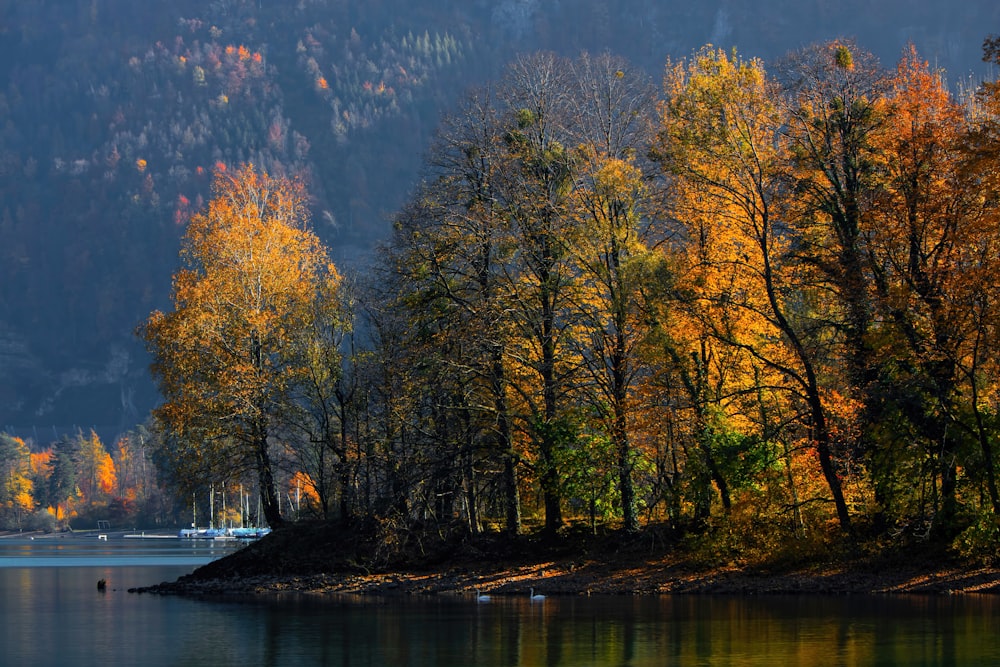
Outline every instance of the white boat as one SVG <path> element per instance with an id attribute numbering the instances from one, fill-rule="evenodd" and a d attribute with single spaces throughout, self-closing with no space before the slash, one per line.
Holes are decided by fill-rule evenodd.
<path id="1" fill-rule="evenodd" d="M 210 524 L 208 528 L 200 528 L 196 526 L 197 521 L 195 512 L 196 504 L 192 502 L 193 518 L 191 528 L 181 529 L 178 534 L 179 538 L 187 539 L 240 540 L 247 540 L 258 539 L 271 532 L 271 528 L 263 527 L 242 527 L 214 528 L 214 499 L 215 493 L 213 484 L 210 497 Z M 243 500 L 243 495 L 241 486 L 241 507 Z M 222 506 L 225 508 L 225 501 Z"/>
<path id="2" fill-rule="evenodd" d="M 181 529 L 178 534 L 179 538 L 190 539 L 234 540 L 238 539 L 247 540 L 258 539 L 271 532 L 271 528 L 235 528 L 199 528 Z"/>
<path id="3" fill-rule="evenodd" d="M 226 534 L 236 539 L 258 539 L 270 533 L 272 529 L 265 527 L 260 528 L 248 527 L 230 528 L 226 530 Z"/>

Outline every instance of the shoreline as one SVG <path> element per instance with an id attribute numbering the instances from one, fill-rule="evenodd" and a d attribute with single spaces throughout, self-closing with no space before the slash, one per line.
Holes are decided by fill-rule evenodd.
<path id="1" fill-rule="evenodd" d="M 500 596 L 526 596 L 530 590 L 553 596 L 615 595 L 779 595 L 798 594 L 847 595 L 854 594 L 887 595 L 1000 594 L 1000 568 L 912 549 L 892 554 L 817 559 L 788 565 L 707 565 L 695 563 L 691 555 L 668 547 L 655 553 L 641 542 L 609 534 L 597 543 L 544 543 L 524 537 L 509 539 L 495 537 L 449 545 L 445 550 L 373 565 L 374 559 L 358 535 L 323 526 L 283 529 L 174 581 L 129 591 L 154 594 L 263 596 L 287 593 L 389 596 L 402 595 L 461 595 L 479 593 Z"/>
<path id="2" fill-rule="evenodd" d="M 619 576 L 614 575 L 585 583 L 565 580 L 557 568 L 553 574 L 507 571 L 485 576 L 444 573 L 419 573 L 395 572 L 373 575 L 320 574 L 279 576 L 262 575 L 242 578 L 179 580 L 136 589 L 128 592 L 192 596 L 264 596 L 287 593 L 314 595 L 339 594 L 370 596 L 427 595 L 464 595 L 478 593 L 500 597 L 526 596 L 531 589 L 549 596 L 765 595 L 955 595 L 1000 593 L 1000 576 L 992 567 L 975 570 L 958 569 L 916 573 L 901 577 L 869 572 L 846 572 L 822 575 L 808 572 L 793 572 L 777 575 L 748 574 L 737 570 L 683 575 L 661 580 L 648 572 Z"/>

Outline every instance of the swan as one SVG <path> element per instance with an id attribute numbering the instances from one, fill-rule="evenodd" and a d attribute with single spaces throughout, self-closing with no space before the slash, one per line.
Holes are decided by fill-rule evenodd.
<path id="1" fill-rule="evenodd" d="M 529 597 L 531 601 L 543 601 L 546 596 L 542 594 L 535 594 L 533 588 L 531 588 L 529 593 Z"/>
<path id="2" fill-rule="evenodd" d="M 476 589 L 476 598 L 477 602 L 487 602 L 491 600 L 491 596 L 484 594 L 480 594 L 478 589 Z"/>

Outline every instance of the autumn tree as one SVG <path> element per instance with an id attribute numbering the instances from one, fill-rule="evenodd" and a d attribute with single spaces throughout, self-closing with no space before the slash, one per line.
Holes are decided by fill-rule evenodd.
<path id="1" fill-rule="evenodd" d="M 91 430 L 89 434 L 85 435 L 81 432 L 76 435 L 77 444 L 78 468 L 77 483 L 85 502 L 92 506 L 96 504 L 105 505 L 109 497 L 117 487 L 117 477 L 114 463 L 109 453 L 95 431 Z"/>
<path id="2" fill-rule="evenodd" d="M 565 61 L 550 54 L 538 54 L 515 61 L 497 89 L 477 91 L 440 128 L 421 187 L 396 219 L 396 232 L 385 256 L 396 285 L 395 305 L 411 319 L 407 345 L 424 350 L 415 366 L 430 379 L 446 410 L 422 425 L 425 433 L 449 440 L 463 463 L 459 473 L 473 531 L 478 521 L 479 493 L 499 498 L 507 529 L 516 533 L 520 524 L 519 465 L 540 488 L 547 530 L 561 526 L 563 498 L 581 488 L 594 504 L 598 487 L 601 502 L 611 511 L 604 485 L 585 484 L 587 460 L 605 457 L 602 443 L 613 442 L 615 475 L 626 526 L 633 531 L 638 523 L 633 474 L 636 456 L 628 436 L 638 337 L 638 281 L 632 262 L 643 250 L 642 233 L 646 175 L 640 167 L 652 89 L 621 60 L 608 56 Z M 482 466 L 501 471 L 491 479 L 476 476 Z"/>
<path id="3" fill-rule="evenodd" d="M 536 468 L 543 496 L 546 529 L 553 532 L 563 524 L 558 456 L 574 439 L 567 409 L 577 365 L 567 347 L 572 325 L 571 294 L 573 287 L 572 254 L 568 242 L 576 222 L 568 211 L 577 165 L 567 128 L 573 122 L 569 102 L 572 90 L 565 63 L 553 54 L 538 54 L 518 59 L 509 68 L 499 93 L 507 127 L 503 138 L 510 155 L 495 178 L 516 249 L 507 271 L 513 300 L 511 312 L 520 348 L 512 355 L 519 360 L 517 390 L 525 404 L 529 428 L 538 455 Z"/>
<path id="4" fill-rule="evenodd" d="M 798 260 L 816 272 L 816 279 L 827 284 L 836 307 L 825 314 L 840 349 L 845 396 L 859 405 L 858 419 L 861 423 L 872 419 L 871 402 L 877 398 L 877 360 L 870 335 L 875 322 L 871 278 L 864 232 L 871 222 L 882 172 L 877 139 L 886 131 L 885 75 L 876 58 L 850 41 L 832 41 L 807 47 L 792 54 L 778 68 L 786 114 L 781 136 L 792 165 L 795 209 L 788 214 L 796 231 L 796 253 Z"/>
<path id="5" fill-rule="evenodd" d="M 978 249 L 995 245 L 981 186 L 968 177 L 962 150 L 967 127 L 963 110 L 947 90 L 940 72 L 934 72 L 910 45 L 891 80 L 886 102 L 891 106 L 886 132 L 876 140 L 884 176 L 870 220 L 862 226 L 875 289 L 875 302 L 884 324 L 880 333 L 882 368 L 879 393 L 868 404 L 878 444 L 868 453 L 881 517 L 913 515 L 898 506 L 913 490 L 913 478 L 899 470 L 913 465 L 913 457 L 932 459 L 942 501 L 933 522 L 940 529 L 950 530 L 955 519 L 957 471 L 964 443 L 975 429 L 963 421 L 962 365 L 973 356 L 982 329 L 976 323 L 977 300 L 988 297 L 990 276 L 981 263 Z M 983 440 L 986 446 L 983 466 L 992 507 L 999 503 L 988 438 Z M 915 452 L 911 448 L 916 443 L 925 443 Z"/>
<path id="6" fill-rule="evenodd" d="M 157 436 L 144 425 L 140 425 L 119 436 L 110 454 L 115 466 L 117 482 L 110 514 L 129 518 L 137 525 L 157 525 L 165 521 L 171 510 L 169 491 L 160 481 L 159 473 L 152 457 L 156 450 Z"/>
<path id="7" fill-rule="evenodd" d="M 478 531 L 480 505 L 485 496 L 498 497 L 507 532 L 519 532 L 521 516 L 511 397 L 510 360 L 513 322 L 509 315 L 511 288 L 506 271 L 515 247 L 498 189 L 499 172 L 509 158 L 503 138 L 504 131 L 497 100 L 488 89 L 472 92 L 456 111 L 443 120 L 428 158 L 426 182 L 398 217 L 389 259 L 398 282 L 399 307 L 411 313 L 414 322 L 412 343 L 432 346 L 440 358 L 441 379 L 454 387 L 449 403 L 463 425 L 455 447 L 463 462 L 463 484 L 472 532 Z M 478 479 L 476 468 L 498 466 L 503 471 L 497 479 Z"/>
<path id="8" fill-rule="evenodd" d="M 119 436 L 111 453 L 116 472 L 117 484 L 114 492 L 115 496 L 141 502 L 153 493 L 155 485 L 155 473 L 153 465 L 149 458 L 151 437 L 144 427 L 140 427 Z"/>
<path id="9" fill-rule="evenodd" d="M 6 528 L 21 529 L 26 516 L 34 510 L 34 501 L 32 495 L 32 484 L 30 476 L 30 451 L 23 439 L 0 432 L 0 519 Z"/>
<path id="10" fill-rule="evenodd" d="M 594 58 L 584 55 L 573 64 L 574 78 L 572 102 L 573 133 L 579 154 L 578 180 L 569 208 L 580 224 L 569 243 L 577 258 L 579 279 L 584 285 L 576 302 L 585 333 L 575 338 L 583 343 L 578 352 L 592 380 L 595 407 L 602 418 L 616 457 L 617 478 L 623 522 L 627 532 L 639 530 L 638 505 L 634 476 L 636 454 L 631 436 L 637 376 L 643 367 L 637 349 L 644 332 L 645 318 L 639 307 L 641 271 L 637 268 L 647 253 L 649 193 L 647 178 L 638 159 L 647 153 L 649 116 L 653 107 L 651 89 L 643 77 L 636 75 L 624 60 L 607 55 Z"/>
<path id="11" fill-rule="evenodd" d="M 316 236 L 307 229 L 306 195 L 301 181 L 267 175 L 250 166 L 216 174 L 213 197 L 206 210 L 194 215 L 184 236 L 181 257 L 184 267 L 174 275 L 171 312 L 154 312 L 141 330 L 154 361 L 152 368 L 165 402 L 154 412 L 169 448 L 168 459 L 192 481 L 240 469 L 255 470 L 265 518 L 273 528 L 281 524 L 271 447 L 276 430 L 306 371 L 298 339 L 314 325 L 318 301 L 334 293 L 339 277 Z"/>
<path id="12" fill-rule="evenodd" d="M 822 338 L 813 335 L 811 304 L 819 303 L 789 258 L 791 247 L 781 221 L 788 209 L 786 164 L 779 149 L 778 134 L 785 124 L 778 103 L 777 91 L 758 60 L 747 61 L 707 46 L 690 58 L 668 67 L 666 97 L 660 108 L 660 135 L 654 154 L 672 178 L 673 204 L 685 236 L 681 244 L 687 257 L 678 269 L 691 275 L 677 291 L 693 308 L 694 321 L 716 341 L 747 356 L 744 378 L 753 377 L 753 363 L 761 364 L 782 379 L 783 391 L 802 406 L 800 422 L 807 429 L 842 528 L 849 529 L 851 521 L 835 460 L 834 441 L 821 375 L 824 346 Z M 708 449 L 704 451 L 715 482 L 725 491 L 726 479 Z"/>
<path id="13" fill-rule="evenodd" d="M 288 431 L 299 444 L 292 449 L 292 457 L 300 472 L 309 482 L 310 494 L 315 500 L 314 506 L 324 518 L 330 518 L 336 504 L 342 523 L 350 523 L 349 485 L 348 481 L 350 472 L 348 428 L 351 390 L 342 370 L 341 348 L 351 329 L 349 309 L 341 306 L 349 300 L 344 294 L 343 285 L 339 282 L 328 282 L 325 288 L 337 290 L 318 294 L 306 326 L 294 334 L 291 347 L 302 371 L 301 380 L 283 415 Z"/>

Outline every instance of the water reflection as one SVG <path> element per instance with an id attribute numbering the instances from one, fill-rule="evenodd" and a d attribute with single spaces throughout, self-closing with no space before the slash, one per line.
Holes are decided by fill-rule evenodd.
<path id="1" fill-rule="evenodd" d="M 0 568 L 0 664 L 83 667 L 138 663 L 144 667 L 217 665 L 454 666 L 543 665 L 576 667 L 614 665 L 790 666 L 859 665 L 955 666 L 1000 664 L 1000 599 L 992 596 L 917 597 L 821 596 L 779 597 L 551 597 L 537 604 L 523 597 L 494 596 L 489 603 L 477 603 L 474 595 L 382 598 L 291 594 L 242 600 L 190 599 L 126 593 L 127 588 L 174 579 L 194 568 L 171 564 L 178 554 L 211 560 L 211 552 L 187 553 L 189 546 L 101 544 L 50 553 L 47 546 L 26 556 L 0 542 L 0 558 L 20 563 Z M 121 565 L 144 554 L 144 566 Z M 95 590 L 99 578 L 109 581 L 106 593 Z M 32 567 L 52 559 L 62 566 Z"/>
<path id="2" fill-rule="evenodd" d="M 391 665 L 747 665 L 976 665 L 1000 663 L 997 636 L 997 603 L 993 597 L 934 598 L 812 597 L 549 598 L 542 606 L 521 599 L 495 598 L 489 604 L 478 604 L 472 599 L 379 599 L 294 597 L 262 603 L 229 604 L 233 619 L 255 617 L 254 631 L 234 633 L 250 643 L 256 664 Z M 214 641 L 190 646 L 190 660 L 200 651 L 221 651 Z M 222 649 L 229 659 L 238 657 Z"/>

